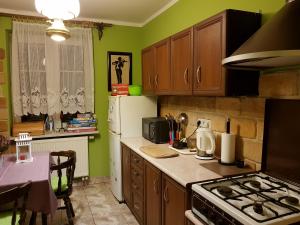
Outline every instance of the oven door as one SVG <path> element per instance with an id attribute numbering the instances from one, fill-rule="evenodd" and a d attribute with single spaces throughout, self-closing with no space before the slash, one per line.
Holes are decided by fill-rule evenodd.
<path id="1" fill-rule="evenodd" d="M 202 223 L 209 225 L 242 225 L 241 223 L 232 217 L 216 206 L 200 195 L 197 192 L 193 191 L 192 194 L 192 211 L 199 219 Z"/>

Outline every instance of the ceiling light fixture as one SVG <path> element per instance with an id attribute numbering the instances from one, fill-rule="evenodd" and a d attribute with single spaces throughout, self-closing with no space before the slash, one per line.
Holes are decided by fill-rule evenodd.
<path id="1" fill-rule="evenodd" d="M 70 32 L 65 26 L 63 22 L 63 20 L 69 20 L 75 18 L 79 15 L 80 9 L 80 7 L 79 0 L 62 0 L 64 1 L 58 0 L 35 0 L 35 5 L 36 9 L 38 12 L 52 20 L 51 22 L 51 26 L 47 28 L 46 33 L 48 35 L 54 40 L 57 41 L 63 41 L 68 38 L 70 37 Z"/>

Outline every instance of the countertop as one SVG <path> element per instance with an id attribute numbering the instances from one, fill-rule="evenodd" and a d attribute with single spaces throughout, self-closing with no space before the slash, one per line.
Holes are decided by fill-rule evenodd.
<path id="1" fill-rule="evenodd" d="M 149 162 L 183 186 L 186 187 L 189 183 L 211 179 L 218 178 L 222 176 L 209 170 L 200 165 L 202 164 L 209 163 L 213 161 L 205 161 L 196 159 L 193 155 L 185 155 L 181 154 L 177 157 L 167 158 L 159 158 L 161 159 L 151 157 L 140 151 L 140 147 L 144 146 L 155 145 L 155 144 L 141 137 L 135 138 L 122 138 L 121 141 L 123 143 L 134 151 Z M 168 144 L 162 144 L 167 145 Z"/>
<path id="2" fill-rule="evenodd" d="M 100 131 L 92 131 L 90 132 L 47 132 L 44 134 L 43 135 L 31 136 L 33 140 L 36 139 L 40 139 L 55 138 L 66 137 L 83 136 L 93 136 L 100 133 L 98 132 Z M 10 137 L 10 140 L 13 140 L 17 137 Z"/>

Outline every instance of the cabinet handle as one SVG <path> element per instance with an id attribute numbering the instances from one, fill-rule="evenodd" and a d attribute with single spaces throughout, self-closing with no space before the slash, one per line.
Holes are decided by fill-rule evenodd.
<path id="1" fill-rule="evenodd" d="M 158 190 L 158 179 L 155 179 L 153 185 L 154 183 L 154 191 L 157 195 L 159 193 Z"/>
<path id="2" fill-rule="evenodd" d="M 155 84 L 157 88 L 158 85 L 158 74 L 156 74 L 155 79 Z"/>
<path id="3" fill-rule="evenodd" d="M 197 83 L 199 84 L 201 81 L 201 66 L 198 66 L 196 73 Z"/>
<path id="4" fill-rule="evenodd" d="M 149 87 L 152 88 L 151 78 L 150 74 L 148 77 L 149 77 L 148 81 L 149 83 Z"/>
<path id="5" fill-rule="evenodd" d="M 187 86 L 188 83 L 188 68 L 186 68 L 184 72 L 184 81 Z"/>
<path id="6" fill-rule="evenodd" d="M 139 163 L 139 159 L 135 158 L 134 157 L 134 162 L 137 163 Z"/>
<path id="7" fill-rule="evenodd" d="M 164 190 L 164 195 L 163 196 L 166 203 L 170 202 L 169 201 L 168 196 L 168 186 L 166 186 Z"/>

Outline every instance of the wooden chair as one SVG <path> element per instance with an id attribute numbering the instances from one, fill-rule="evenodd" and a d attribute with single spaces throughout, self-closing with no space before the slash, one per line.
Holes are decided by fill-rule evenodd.
<path id="1" fill-rule="evenodd" d="M 73 207 L 70 198 L 71 193 L 72 195 L 73 186 L 72 188 L 73 182 L 74 174 L 76 163 L 76 152 L 71 150 L 68 151 L 52 152 L 50 154 L 53 158 L 57 158 L 57 163 L 51 166 L 51 169 L 50 167 L 52 173 L 56 171 L 57 172 L 57 176 L 52 176 L 51 181 L 52 188 L 55 193 L 57 198 L 63 200 L 64 202 L 64 206 L 59 208 L 60 209 L 66 209 L 69 225 L 73 225 L 73 218 L 75 215 Z"/>
<path id="2" fill-rule="evenodd" d="M 26 216 L 26 212 L 25 208 L 29 190 L 31 186 L 31 182 L 28 182 L 23 185 L 18 187 L 13 188 L 4 192 L 0 193 L 0 203 L 4 205 L 5 204 L 7 204 L 12 203 L 13 207 L 11 211 L 0 212 L 0 224 L 3 225 L 15 225 L 17 221 L 19 225 L 24 225 L 25 223 Z"/>

